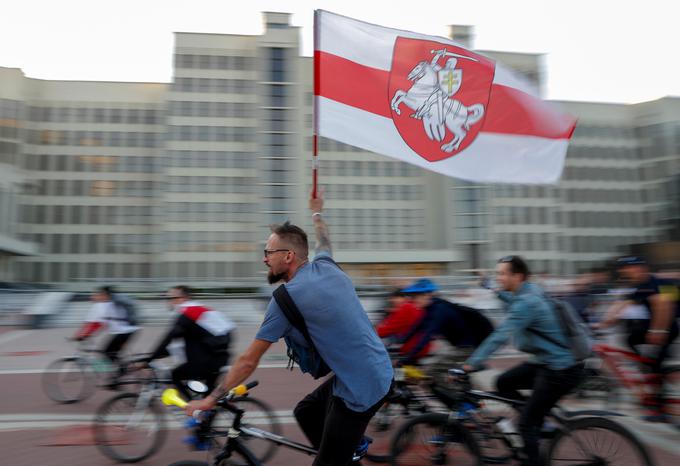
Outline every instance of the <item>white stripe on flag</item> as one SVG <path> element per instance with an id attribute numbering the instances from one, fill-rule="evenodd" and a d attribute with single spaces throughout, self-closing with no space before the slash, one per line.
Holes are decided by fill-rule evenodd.
<path id="1" fill-rule="evenodd" d="M 319 37 L 318 50 L 338 56 L 365 66 L 389 72 L 391 68 L 394 44 L 397 37 L 402 37 L 442 42 L 464 48 L 462 45 L 447 38 L 422 34 L 375 25 L 325 11 L 319 9 L 318 29 Z M 531 95 L 538 96 L 536 87 L 525 78 L 496 62 L 496 71 L 493 82 L 518 89 Z M 482 52 L 475 51 L 483 56 Z"/>
<path id="2" fill-rule="evenodd" d="M 482 182 L 505 182 L 535 184 L 553 183 L 559 181 L 569 140 L 542 138 L 531 136 L 484 133 L 480 133 L 472 146 L 455 156 L 438 162 L 428 162 L 417 154 L 403 141 L 392 120 L 319 96 L 318 101 L 321 118 L 319 124 L 319 135 L 353 145 L 371 151 L 384 154 L 430 170 L 448 175 L 454 172 L 458 178 Z M 498 151 L 498 147 L 503 147 L 503 152 Z"/>

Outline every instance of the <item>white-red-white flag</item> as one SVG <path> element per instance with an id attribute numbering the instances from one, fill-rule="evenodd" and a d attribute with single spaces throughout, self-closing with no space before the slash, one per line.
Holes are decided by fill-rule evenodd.
<path id="1" fill-rule="evenodd" d="M 569 141 L 575 127 L 576 119 L 539 98 L 529 81 L 488 57 L 466 49 L 447 39 L 377 26 L 317 9 L 314 65 L 319 135 L 382 154 L 446 175 L 477 182 L 526 183 L 555 183 L 560 178 Z"/>

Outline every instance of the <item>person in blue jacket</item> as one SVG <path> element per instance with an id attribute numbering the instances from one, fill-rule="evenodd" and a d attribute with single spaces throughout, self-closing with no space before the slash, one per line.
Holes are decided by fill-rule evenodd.
<path id="1" fill-rule="evenodd" d="M 540 287 L 530 282 L 530 269 L 520 256 L 508 256 L 501 259 L 496 267 L 496 279 L 500 287 L 499 298 L 506 303 L 508 316 L 469 358 L 463 368 L 468 371 L 480 369 L 487 358 L 511 339 L 518 349 L 533 356 L 528 360 L 498 376 L 496 384 L 499 395 L 515 399 L 525 399 L 518 390 L 533 389 L 520 413 L 518 427 L 523 443 L 524 456 L 522 466 L 537 466 L 543 464 L 539 452 L 539 435 L 545 416 L 560 399 L 578 385 L 582 379 L 584 370 L 583 363 L 576 360 L 569 348 L 569 343 L 555 310 Z"/>

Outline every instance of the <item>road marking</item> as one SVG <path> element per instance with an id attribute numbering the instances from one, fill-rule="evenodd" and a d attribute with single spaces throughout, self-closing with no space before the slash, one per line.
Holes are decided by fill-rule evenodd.
<path id="1" fill-rule="evenodd" d="M 16 331 L 11 331 L 4 334 L 0 335 L 0 345 L 1 345 L 30 334 L 34 332 L 34 330 L 14 330 Z"/>
<path id="2" fill-rule="evenodd" d="M 78 425 L 91 425 L 94 419 L 94 415 L 88 414 L 58 414 L 46 413 L 44 414 L 18 414 L 0 415 L 0 431 L 17 430 L 36 430 L 61 428 Z M 184 414 L 174 412 L 175 416 L 166 416 L 166 426 L 171 429 L 183 429 L 186 420 Z M 296 421 L 291 410 L 276 410 L 274 413 L 279 424 L 283 425 L 294 424 Z M 268 419 L 263 411 L 253 411 L 246 414 L 246 418 L 251 425 L 266 425 Z"/>
<path id="3" fill-rule="evenodd" d="M 45 371 L 44 367 L 39 369 L 14 369 L 0 370 L 0 375 L 12 375 L 35 374 L 41 374 Z M 287 363 L 274 363 L 270 364 L 263 364 L 258 366 L 258 369 L 277 369 L 284 368 L 288 367 Z"/>

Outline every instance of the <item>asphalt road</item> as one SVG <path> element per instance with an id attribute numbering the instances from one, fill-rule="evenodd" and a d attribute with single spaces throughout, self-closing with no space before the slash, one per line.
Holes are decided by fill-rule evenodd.
<path id="1" fill-rule="evenodd" d="M 72 345 L 64 338 L 74 332 L 72 328 L 36 330 L 23 330 L 7 327 L 0 330 L 0 464 L 13 465 L 58 465 L 89 466 L 109 465 L 114 463 L 102 455 L 94 446 L 89 426 L 96 408 L 111 396 L 112 392 L 100 390 L 91 398 L 81 403 L 72 405 L 56 405 L 44 395 L 40 382 L 41 372 L 49 362 L 72 351 Z M 265 401 L 275 409 L 283 424 L 283 434 L 299 441 L 304 440 L 292 417 L 292 409 L 297 401 L 319 384 L 296 369 L 292 372 L 285 369 L 284 347 L 277 343 L 252 378 L 260 380 L 260 386 L 253 391 L 253 395 Z M 657 465 L 675 465 L 680 463 L 680 433 L 666 425 L 646 423 L 640 420 L 638 412 L 626 409 L 622 422 L 632 429 L 649 448 Z M 180 428 L 173 428 L 160 452 L 139 465 L 165 465 L 181 459 L 205 459 L 205 453 L 189 451 L 180 439 L 187 433 Z M 493 360 L 492 369 L 478 375 L 481 386 L 489 386 L 498 371 L 518 362 L 518 354 L 506 353 L 503 357 Z M 269 464 L 275 466 L 311 464 L 312 459 L 304 454 L 280 448 Z M 164 329 L 158 327 L 144 329 L 143 333 L 133 344 L 133 351 L 148 351 Z M 255 326 L 239 329 L 237 351 L 247 346 L 255 331 Z M 582 402 L 570 402 L 575 407 L 588 406 Z"/>

